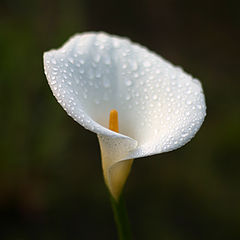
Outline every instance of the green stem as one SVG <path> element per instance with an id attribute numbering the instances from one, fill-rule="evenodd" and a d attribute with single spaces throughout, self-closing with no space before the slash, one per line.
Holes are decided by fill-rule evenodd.
<path id="1" fill-rule="evenodd" d="M 110 195 L 111 201 L 111 203 L 115 221 L 117 228 L 119 240 L 131 240 L 132 238 L 132 236 L 129 223 L 127 212 L 124 200 L 121 193 L 121 195 L 118 200 L 116 200 L 111 196 Z"/>

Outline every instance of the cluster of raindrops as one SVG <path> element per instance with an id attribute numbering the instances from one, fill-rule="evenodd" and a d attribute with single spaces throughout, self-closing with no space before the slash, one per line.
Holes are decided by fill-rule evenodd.
<path id="1" fill-rule="evenodd" d="M 205 115 L 205 103 L 201 85 L 198 80 L 185 73 L 180 67 L 176 67 L 159 56 L 140 45 L 131 43 L 128 39 L 113 36 L 103 33 L 89 33 L 74 36 L 62 48 L 45 53 L 44 58 L 45 73 L 55 97 L 67 112 L 71 116 L 82 125 L 88 129 L 100 133 L 107 124 L 109 111 L 113 108 L 117 109 L 122 120 L 121 125 L 121 133 L 137 140 L 139 144 L 146 145 L 150 142 L 156 141 L 155 151 L 167 151 L 182 145 L 191 139 L 200 127 Z"/>

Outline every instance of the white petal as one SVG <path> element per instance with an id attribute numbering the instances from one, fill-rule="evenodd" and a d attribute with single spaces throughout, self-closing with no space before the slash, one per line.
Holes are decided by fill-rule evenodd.
<path id="1" fill-rule="evenodd" d="M 206 114 L 205 100 L 200 82 L 184 72 L 181 68 L 175 66 L 140 45 L 132 43 L 127 39 L 109 35 L 104 33 L 86 33 L 73 36 L 60 50 L 53 50 L 44 54 L 44 65 L 46 75 L 54 95 L 67 112 L 71 116 L 84 127 L 102 136 L 111 136 L 111 145 L 118 146 L 114 148 L 119 154 L 116 161 L 123 159 L 135 158 L 173 150 L 185 144 L 193 137 L 200 127 Z M 120 135 L 107 129 L 110 109 L 117 109 L 119 115 Z M 129 145 L 126 153 L 124 145 Z"/>

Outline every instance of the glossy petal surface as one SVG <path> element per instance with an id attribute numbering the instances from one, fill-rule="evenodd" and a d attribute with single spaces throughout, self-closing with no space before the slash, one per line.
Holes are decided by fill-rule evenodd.
<path id="1" fill-rule="evenodd" d="M 185 72 L 144 47 L 131 42 L 127 39 L 102 33 L 85 33 L 74 36 L 58 50 L 52 50 L 44 54 L 44 68 L 50 86 L 55 97 L 69 115 L 82 126 L 98 135 L 101 149 L 104 177 L 111 193 L 117 199 L 126 180 L 131 166 L 131 159 L 173 150 L 180 147 L 191 140 L 200 127 L 206 114 L 206 109 L 204 96 L 200 82 Z M 109 112 L 114 109 L 118 110 L 120 134 L 108 129 L 108 122 Z M 124 162 L 121 160 L 129 160 Z"/>
<path id="2" fill-rule="evenodd" d="M 109 136 L 111 140 L 106 138 L 105 142 L 107 141 L 118 155 L 115 160 L 135 158 L 173 150 L 187 143 L 196 134 L 204 119 L 206 110 L 204 97 L 200 82 L 184 72 L 181 68 L 174 66 L 156 54 L 137 44 L 132 43 L 127 39 L 109 35 L 104 33 L 86 33 L 73 36 L 61 49 L 50 51 L 44 54 L 44 65 L 47 78 L 54 94 L 58 101 L 71 117 L 84 127 L 98 134 L 100 139 Z M 120 135 L 107 129 L 109 113 L 111 109 L 117 109 L 119 113 Z"/>

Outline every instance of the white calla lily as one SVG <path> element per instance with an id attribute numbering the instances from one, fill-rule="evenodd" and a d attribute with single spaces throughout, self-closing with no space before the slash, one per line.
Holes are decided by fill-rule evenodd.
<path id="1" fill-rule="evenodd" d="M 74 36 L 58 50 L 54 50 L 44 53 L 44 68 L 50 86 L 54 95 L 65 110 L 74 120 L 87 129 L 96 133 L 100 143 L 105 181 L 113 196 L 117 199 L 128 174 L 131 164 L 131 159 L 155 154 L 170 151 L 180 147 L 190 141 L 200 127 L 206 114 L 206 109 L 203 91 L 199 81 L 154 53 L 139 45 L 131 42 L 127 39 L 102 33 L 85 33 Z M 113 109 L 118 110 L 120 134 L 108 129 L 109 112 Z"/>

